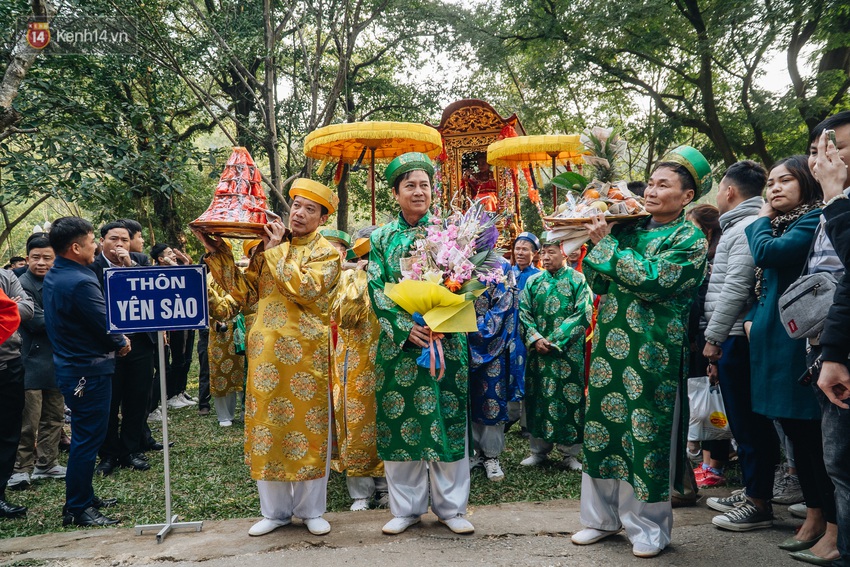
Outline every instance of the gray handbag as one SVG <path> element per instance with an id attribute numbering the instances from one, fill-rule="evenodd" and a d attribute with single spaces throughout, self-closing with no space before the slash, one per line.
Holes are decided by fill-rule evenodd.
<path id="1" fill-rule="evenodd" d="M 787 333 L 792 339 L 817 337 L 823 329 L 829 310 L 832 304 L 837 282 L 835 275 L 827 272 L 803 275 L 790 285 L 780 297 L 778 303 L 780 318 Z"/>

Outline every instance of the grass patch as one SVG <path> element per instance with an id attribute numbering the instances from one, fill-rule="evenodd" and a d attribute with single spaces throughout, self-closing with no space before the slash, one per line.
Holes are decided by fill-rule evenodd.
<path id="1" fill-rule="evenodd" d="M 170 451 L 172 490 L 172 512 L 185 521 L 216 520 L 259 516 L 259 501 L 255 485 L 242 458 L 243 430 L 239 421 L 229 428 L 220 428 L 213 412 L 204 418 L 193 408 L 169 411 L 169 437 L 175 444 Z M 473 470 L 470 505 L 480 505 L 520 501 L 535 501 L 578 497 L 580 490 L 580 473 L 562 470 L 552 461 L 541 467 L 520 467 L 519 462 L 529 454 L 528 443 L 513 430 L 507 437 L 507 446 L 500 460 L 507 478 L 498 484 L 488 481 L 482 469 Z M 120 504 L 107 510 L 107 515 L 121 519 L 124 528 L 139 524 L 162 523 L 165 519 L 163 454 L 150 451 L 151 470 L 144 472 L 120 469 L 107 478 L 94 477 L 95 493 L 102 497 L 117 497 Z M 61 524 L 61 509 L 64 503 L 64 482 L 55 480 L 38 480 L 26 491 L 7 491 L 10 501 L 29 507 L 26 519 L 0 521 L 0 538 L 6 538 L 75 530 L 74 526 L 63 528 Z M 328 493 L 328 511 L 347 511 L 351 503 L 343 475 L 331 471 Z M 151 423 L 155 438 L 161 439 L 160 424 Z M 62 465 L 67 459 L 67 454 L 62 454 Z"/>

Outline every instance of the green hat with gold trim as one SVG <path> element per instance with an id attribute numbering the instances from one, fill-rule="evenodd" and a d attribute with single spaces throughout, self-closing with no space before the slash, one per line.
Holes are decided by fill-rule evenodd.
<path id="1" fill-rule="evenodd" d="M 551 232 L 547 231 L 541 234 L 540 243 L 541 247 L 549 245 L 558 245 L 562 239 Z"/>
<path id="2" fill-rule="evenodd" d="M 676 163 L 685 167 L 694 180 L 697 188 L 697 195 L 694 200 L 696 200 L 706 195 L 712 189 L 711 168 L 709 163 L 700 151 L 690 146 L 683 145 L 674 149 L 665 156 L 661 161 Z"/>
<path id="3" fill-rule="evenodd" d="M 385 176 L 390 186 L 394 186 L 395 182 L 399 176 L 411 171 L 420 170 L 425 171 L 429 178 L 433 178 L 435 170 L 432 161 L 426 154 L 417 152 L 408 152 L 397 157 L 388 165 L 385 171 Z"/>
<path id="4" fill-rule="evenodd" d="M 319 231 L 322 236 L 327 240 L 340 242 L 346 246 L 346 248 L 350 248 L 351 244 L 351 239 L 349 235 L 345 232 L 340 230 L 326 228 Z"/>

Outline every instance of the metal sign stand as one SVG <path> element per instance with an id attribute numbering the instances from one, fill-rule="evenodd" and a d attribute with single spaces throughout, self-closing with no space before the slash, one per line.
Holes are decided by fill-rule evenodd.
<path id="1" fill-rule="evenodd" d="M 201 532 L 203 525 L 203 521 L 191 522 L 177 522 L 178 515 L 172 515 L 171 502 L 171 486 L 168 429 L 167 420 L 167 396 L 165 376 L 166 367 L 165 360 L 165 346 L 162 331 L 157 331 L 159 360 L 159 372 L 161 396 L 162 430 L 162 437 L 164 464 L 166 522 L 162 524 L 135 525 L 136 535 L 141 535 L 146 531 L 158 530 L 156 540 L 158 544 L 163 542 L 168 533 L 177 529 L 190 529 L 196 532 Z"/>
<path id="2" fill-rule="evenodd" d="M 166 518 L 165 524 L 135 525 L 136 536 L 148 531 L 158 530 L 156 537 L 157 543 L 162 543 L 167 534 L 174 530 L 186 528 L 201 532 L 203 522 L 177 522 L 178 515 L 172 515 L 171 498 L 170 450 L 168 438 L 166 372 L 164 330 L 182 330 L 206 328 L 208 324 L 208 308 L 205 266 L 199 265 L 120 268 L 108 268 L 104 270 L 104 296 L 107 314 L 107 325 L 110 333 L 156 332 L 158 348 L 164 470 Z"/>

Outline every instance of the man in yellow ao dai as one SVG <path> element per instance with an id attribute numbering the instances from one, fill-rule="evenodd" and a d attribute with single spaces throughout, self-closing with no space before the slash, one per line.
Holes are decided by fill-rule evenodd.
<path id="1" fill-rule="evenodd" d="M 222 239 L 196 232 L 210 253 L 207 263 L 215 280 L 242 305 L 257 305 L 256 319 L 248 332 L 246 347 L 248 362 L 245 427 L 246 431 L 245 452 L 252 478 L 257 481 L 263 519 L 250 528 L 249 535 L 263 535 L 290 523 L 293 516 L 301 518 L 311 533 L 319 535 L 330 532 L 330 526 L 321 516 L 326 510 L 330 439 L 329 382 L 329 319 L 330 305 L 340 276 L 340 259 L 336 249 L 316 231 L 336 209 L 338 198 L 325 186 L 307 179 L 297 179 L 289 192 L 293 198 L 288 229 L 279 220 L 266 224 L 263 250 L 256 252 L 244 274 L 236 268 L 230 248 Z"/>

